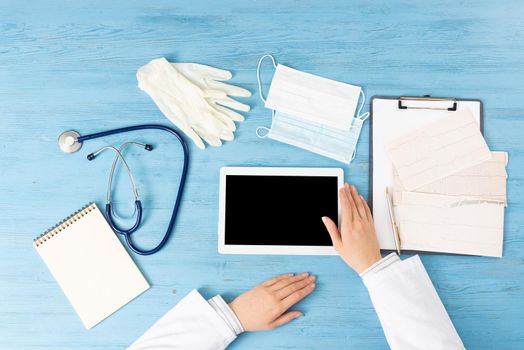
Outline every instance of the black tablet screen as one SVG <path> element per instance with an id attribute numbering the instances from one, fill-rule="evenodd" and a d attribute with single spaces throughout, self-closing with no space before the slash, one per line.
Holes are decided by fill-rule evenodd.
<path id="1" fill-rule="evenodd" d="M 304 246 L 332 246 L 329 235 L 324 226 L 321 217 L 326 215 L 337 222 L 338 212 L 338 191 L 337 176 L 275 176 L 243 175 L 226 175 L 225 245 L 281 245 Z"/>

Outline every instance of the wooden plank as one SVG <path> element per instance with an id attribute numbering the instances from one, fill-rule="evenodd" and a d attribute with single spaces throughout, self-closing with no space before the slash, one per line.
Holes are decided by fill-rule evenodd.
<path id="1" fill-rule="evenodd" d="M 520 1 L 466 3 L 446 0 L 434 6 L 428 2 L 310 1 L 295 2 L 279 1 L 111 1 L 76 2 L 42 1 L 31 5 L 22 1 L 0 0 L 0 243 L 0 347 L 10 349 L 122 348 L 129 344 L 191 289 L 198 288 L 207 297 L 220 293 L 230 298 L 271 276 L 279 273 L 309 271 L 318 276 L 318 290 L 298 307 L 306 316 L 272 332 L 242 335 L 230 349 L 348 348 L 382 349 L 388 346 L 361 280 L 336 257 L 226 256 L 217 255 L 218 176 L 221 165 L 341 166 L 336 162 L 269 140 L 259 140 L 254 133 L 256 126 L 270 124 L 270 115 L 256 95 L 255 67 L 261 54 L 274 53 L 278 61 L 305 71 L 363 86 L 367 95 L 427 94 L 482 99 L 485 105 L 486 139 L 491 149 L 509 151 L 509 173 L 504 252 L 503 259 L 424 255 L 422 259 L 467 349 L 520 349 L 524 341 L 524 238 L 524 206 L 519 200 L 524 197 L 524 118 L 523 89 L 524 7 Z M 130 159 L 144 201 L 145 221 L 136 241 L 151 247 L 163 233 L 172 203 L 180 161 L 180 151 L 168 136 L 153 132 L 114 137 L 86 144 L 81 152 L 70 156 L 59 152 L 55 140 L 63 130 L 72 128 L 84 133 L 146 122 L 168 123 L 149 98 L 136 87 L 135 70 L 153 58 L 162 56 L 178 61 L 197 62 L 233 70 L 233 83 L 246 87 L 255 94 L 246 100 L 253 108 L 237 131 L 235 141 L 203 151 L 191 146 L 190 172 L 177 226 L 167 247 L 155 256 L 135 258 L 154 287 L 91 331 L 85 330 L 31 245 L 32 238 L 72 211 L 92 200 L 103 206 L 111 156 L 105 155 L 89 164 L 84 155 L 101 146 L 130 140 L 151 141 L 156 147 L 151 154 L 133 150 Z M 364 126 L 356 160 L 346 169 L 346 178 L 366 194 L 368 173 L 368 125 Z M 123 210 L 131 211 L 130 188 L 121 175 L 116 198 Z M 263 73 L 264 82 L 269 82 L 272 72 L 268 67 Z"/>

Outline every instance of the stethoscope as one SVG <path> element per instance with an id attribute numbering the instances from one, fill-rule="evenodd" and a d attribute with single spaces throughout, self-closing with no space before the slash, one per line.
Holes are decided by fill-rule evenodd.
<path id="1" fill-rule="evenodd" d="M 183 149 L 183 166 L 177 194 L 172 213 L 167 229 L 162 239 L 157 246 L 149 250 L 144 250 L 137 247 L 132 241 L 131 236 L 139 227 L 142 219 L 142 204 L 140 200 L 137 187 L 131 171 L 122 154 L 124 149 L 130 145 L 138 146 L 148 151 L 153 149 L 152 145 L 132 141 L 124 143 L 118 148 L 111 146 L 105 146 L 92 153 L 88 154 L 87 159 L 91 161 L 98 155 L 107 150 L 111 150 L 116 153 L 111 169 L 108 183 L 107 198 L 105 213 L 108 223 L 115 232 L 123 236 L 127 244 L 132 251 L 141 255 L 150 255 L 159 251 L 166 243 L 172 231 L 177 215 L 186 178 L 188 165 L 189 154 L 188 147 L 185 141 L 177 131 L 167 126 L 152 124 L 146 124 L 115 129 L 82 136 L 77 132 L 72 130 L 63 132 L 59 137 L 58 142 L 60 149 L 66 153 L 72 153 L 77 152 L 81 148 L 84 141 L 95 139 L 111 135 L 139 130 L 152 129 L 163 130 L 173 135 L 180 143 Z M 136 217 L 135 222 L 129 229 L 123 229 L 116 224 L 113 217 L 113 210 L 111 204 L 111 190 L 113 177 L 116 165 L 120 158 L 127 172 L 132 184 L 135 201 L 135 207 Z"/>

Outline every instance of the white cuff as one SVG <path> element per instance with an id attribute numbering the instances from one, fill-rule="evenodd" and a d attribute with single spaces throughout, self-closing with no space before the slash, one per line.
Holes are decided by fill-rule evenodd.
<path id="1" fill-rule="evenodd" d="M 380 260 L 369 267 L 360 274 L 360 277 L 363 279 L 369 278 L 370 276 L 374 275 L 390 266 L 391 265 L 396 263 L 400 261 L 400 259 L 397 253 L 390 253 L 390 254 Z"/>
<path id="2" fill-rule="evenodd" d="M 210 305 L 224 321 L 229 327 L 237 336 L 244 332 L 244 330 L 240 322 L 235 314 L 228 305 L 219 294 L 207 301 Z"/>

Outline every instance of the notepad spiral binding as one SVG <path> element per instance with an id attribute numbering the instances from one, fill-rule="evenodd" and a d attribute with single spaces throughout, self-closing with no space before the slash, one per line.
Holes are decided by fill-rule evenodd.
<path id="1" fill-rule="evenodd" d="M 78 220 L 83 217 L 96 208 L 96 205 L 93 203 L 91 203 L 86 205 L 80 209 L 69 216 L 65 219 L 49 229 L 45 232 L 39 236 L 34 239 L 34 243 L 36 247 L 38 247 L 48 240 L 50 239 Z"/>

